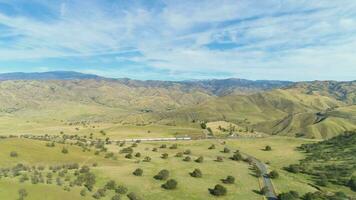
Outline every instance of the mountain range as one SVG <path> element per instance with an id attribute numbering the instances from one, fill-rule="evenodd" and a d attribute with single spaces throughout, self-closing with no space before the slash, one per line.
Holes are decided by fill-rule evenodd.
<path id="1" fill-rule="evenodd" d="M 14 73 L 0 74 L 0 123 L 9 120 L 22 119 L 26 121 L 35 119 L 41 122 L 50 115 L 54 118 L 70 121 L 96 121 L 105 122 L 109 121 L 121 124 L 130 124 L 141 125 L 156 124 L 194 126 L 195 121 L 218 121 L 222 120 L 235 123 L 242 127 L 245 127 L 269 134 L 314 138 L 328 138 L 338 134 L 343 131 L 356 129 L 356 81 L 345 82 L 327 81 L 298 82 L 278 81 L 254 81 L 242 79 L 167 81 L 143 81 L 139 80 L 106 78 L 95 75 L 61 71 L 61 72 L 29 73 Z"/>

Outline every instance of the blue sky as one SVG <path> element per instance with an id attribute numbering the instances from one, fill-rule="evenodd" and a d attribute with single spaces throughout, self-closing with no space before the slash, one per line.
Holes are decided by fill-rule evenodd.
<path id="1" fill-rule="evenodd" d="M 30 72 L 37 71 L 71 70 L 102 75 L 109 77 L 127 77 L 137 79 L 149 79 L 172 80 L 221 78 L 233 77 L 251 79 L 298 80 L 356 80 L 356 0 L 350 0 L 190 0 L 144 0 L 140 1 L 130 0 L 58 0 L 54 1 L 36 0 L 0 0 L 0 73 L 20 71 Z"/>

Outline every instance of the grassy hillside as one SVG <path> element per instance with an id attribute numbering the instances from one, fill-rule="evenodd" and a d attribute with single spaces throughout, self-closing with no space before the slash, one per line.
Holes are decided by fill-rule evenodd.
<path id="1" fill-rule="evenodd" d="M 0 82 L 0 133 L 40 133 L 58 131 L 62 130 L 72 132 L 96 131 L 101 124 L 114 135 L 121 133 L 125 126 L 140 126 L 141 132 L 149 131 L 149 126 L 165 126 L 170 130 L 168 135 L 191 134 L 200 134 L 199 123 L 203 121 L 211 122 L 218 121 L 225 121 L 236 124 L 239 128 L 279 135 L 286 135 L 313 138 L 328 138 L 334 136 L 343 131 L 355 129 L 355 107 L 352 103 L 353 88 L 354 82 L 324 82 L 300 83 L 287 88 L 249 94 L 237 95 L 232 91 L 237 80 L 231 80 L 225 83 L 216 81 L 199 82 L 171 82 L 149 81 L 90 79 L 81 80 L 46 80 L 4 81 Z M 340 98 L 340 88 L 346 88 L 344 92 L 347 98 Z M 230 92 L 224 96 L 216 96 L 215 93 L 223 94 L 223 88 Z M 319 92 L 309 93 L 307 88 L 317 88 Z M 269 86 L 264 87 L 260 86 L 260 90 L 267 90 Z M 75 130 L 80 123 L 80 130 Z M 247 88 L 248 83 L 242 81 Z M 250 88 L 258 88 L 252 84 Z M 160 134 L 151 134 L 158 137 Z M 275 85 L 283 85 L 281 82 Z M 96 126 L 95 130 L 92 126 Z"/>
<path id="2" fill-rule="evenodd" d="M 352 196 L 356 196 L 356 184 L 352 185 L 350 181 L 352 177 L 356 175 L 356 159 L 355 155 L 356 151 L 356 132 L 345 132 L 347 133 L 317 143 L 309 144 L 304 144 L 299 147 L 299 149 L 306 154 L 306 158 L 301 160 L 298 165 L 292 165 L 286 168 L 289 171 L 293 173 L 303 173 L 309 175 L 311 180 L 313 180 L 316 185 L 322 189 L 334 191 L 342 191 L 351 195 Z M 354 177 L 355 181 L 356 177 Z"/>

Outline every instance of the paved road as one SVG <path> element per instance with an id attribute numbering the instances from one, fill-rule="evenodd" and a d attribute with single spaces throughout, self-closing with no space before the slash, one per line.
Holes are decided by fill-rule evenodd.
<path id="1" fill-rule="evenodd" d="M 276 200 L 278 199 L 274 189 L 274 187 L 271 181 L 271 180 L 268 175 L 268 170 L 266 165 L 262 162 L 254 157 L 247 154 L 243 153 L 245 156 L 249 157 L 252 161 L 262 173 L 263 184 L 263 188 L 265 185 L 268 189 L 268 191 L 266 195 L 264 196 L 266 196 L 268 200 Z"/>
<path id="2" fill-rule="evenodd" d="M 245 155 L 245 156 L 250 158 L 252 161 L 259 169 L 262 173 L 263 184 L 263 188 L 265 185 L 268 189 L 268 191 L 266 195 L 265 195 L 268 200 L 278 200 L 274 187 L 268 175 L 268 170 L 266 165 L 262 162 L 256 158 L 250 155 L 241 152 L 241 154 Z M 141 141 L 164 141 L 183 140 L 188 141 L 193 140 L 192 138 L 188 137 L 185 137 L 181 138 L 149 138 L 131 139 L 117 140 L 112 142 L 120 141 L 120 142 L 124 141 L 129 142 L 134 142 L 138 140 Z M 210 137 L 212 138 L 208 138 L 208 139 L 209 140 L 213 140 L 217 138 Z M 229 138 L 232 139 L 238 139 L 236 138 Z M 199 139 L 202 140 L 207 140 L 205 139 Z"/>

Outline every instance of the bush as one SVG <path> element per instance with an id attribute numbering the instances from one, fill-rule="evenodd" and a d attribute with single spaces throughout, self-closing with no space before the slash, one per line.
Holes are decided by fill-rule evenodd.
<path id="1" fill-rule="evenodd" d="M 131 158 L 133 157 L 131 153 L 128 154 L 127 155 L 126 153 L 125 158 L 129 159 L 133 159 Z"/>
<path id="2" fill-rule="evenodd" d="M 195 161 L 195 162 L 200 163 L 202 163 L 204 160 L 203 156 L 199 156 Z"/>
<path id="3" fill-rule="evenodd" d="M 157 152 L 159 150 L 157 148 L 153 148 L 152 150 L 153 152 Z"/>
<path id="4" fill-rule="evenodd" d="M 231 158 L 231 160 L 238 161 L 242 160 L 242 156 L 239 152 L 235 152 Z"/>
<path id="5" fill-rule="evenodd" d="M 131 147 L 127 147 L 120 150 L 121 155 L 122 154 L 126 154 L 126 153 L 130 154 L 133 153 L 133 148 Z"/>
<path id="6" fill-rule="evenodd" d="M 167 180 L 169 176 L 169 171 L 164 169 L 162 170 L 158 173 L 158 174 L 154 176 L 155 179 L 160 180 Z"/>
<path id="7" fill-rule="evenodd" d="M 68 153 L 68 149 L 65 147 L 63 147 L 61 152 L 64 154 L 67 154 Z"/>
<path id="8" fill-rule="evenodd" d="M 269 173 L 269 177 L 273 179 L 275 179 L 279 177 L 279 173 L 275 170 L 273 170 Z"/>
<path id="9" fill-rule="evenodd" d="M 189 149 L 185 150 L 183 153 L 186 155 L 190 155 L 191 154 L 191 150 Z"/>
<path id="10" fill-rule="evenodd" d="M 138 176 L 142 176 L 143 174 L 143 170 L 141 168 L 137 168 L 133 173 L 133 175 Z"/>
<path id="11" fill-rule="evenodd" d="M 161 186 L 163 188 L 169 190 L 175 189 L 176 188 L 178 183 L 177 182 L 176 180 L 172 179 L 169 180 Z"/>
<path id="12" fill-rule="evenodd" d="M 267 145 L 265 148 L 265 151 L 271 151 L 272 150 L 271 146 Z"/>
<path id="13" fill-rule="evenodd" d="M 159 147 L 162 148 L 167 148 L 167 145 L 165 144 L 163 144 Z"/>
<path id="14" fill-rule="evenodd" d="M 174 144 L 168 148 L 173 149 L 177 149 L 178 147 L 178 145 L 176 144 Z"/>
<path id="15" fill-rule="evenodd" d="M 213 150 L 211 149 L 215 149 L 215 145 L 213 143 L 208 149 Z"/>
<path id="16" fill-rule="evenodd" d="M 82 196 L 86 196 L 87 189 L 86 191 L 86 189 L 82 189 L 80 192 L 81 197 Z"/>
<path id="17" fill-rule="evenodd" d="M 352 190 L 356 192 L 356 176 L 352 176 L 348 183 L 348 185 L 351 189 Z"/>
<path id="18" fill-rule="evenodd" d="M 120 198 L 121 200 L 120 195 L 116 194 L 112 197 L 111 196 L 111 200 L 120 200 Z"/>
<path id="19" fill-rule="evenodd" d="M 190 156 L 186 156 L 183 160 L 183 161 L 190 162 L 191 161 L 191 157 Z"/>
<path id="20" fill-rule="evenodd" d="M 279 194 L 278 197 L 279 200 L 298 200 L 299 198 L 299 194 L 295 191 L 290 191 L 288 192 Z"/>
<path id="21" fill-rule="evenodd" d="M 230 149 L 226 147 L 224 147 L 223 152 L 224 153 L 230 153 Z"/>
<path id="22" fill-rule="evenodd" d="M 121 194 L 125 194 L 129 191 L 128 190 L 125 186 L 120 185 L 118 186 L 117 187 L 115 190 L 116 193 Z"/>
<path id="23" fill-rule="evenodd" d="M 168 158 L 168 154 L 167 153 L 163 153 L 161 156 L 162 159 L 167 159 Z"/>
<path id="24" fill-rule="evenodd" d="M 18 153 L 16 151 L 12 151 L 11 153 L 10 151 L 10 157 L 18 157 Z"/>
<path id="25" fill-rule="evenodd" d="M 127 195 L 127 196 L 129 200 L 140 200 L 141 198 L 133 192 L 132 192 Z"/>
<path id="26" fill-rule="evenodd" d="M 193 177 L 200 178 L 202 177 L 202 173 L 200 169 L 195 169 L 194 171 L 189 174 Z"/>
<path id="27" fill-rule="evenodd" d="M 175 157 L 183 157 L 183 153 L 181 152 L 177 152 L 179 153 L 176 153 Z"/>
<path id="28" fill-rule="evenodd" d="M 152 159 L 148 156 L 146 156 L 143 161 L 146 162 L 150 162 L 151 160 Z"/>
<path id="29" fill-rule="evenodd" d="M 227 189 L 223 186 L 219 184 L 217 184 L 213 189 L 209 189 L 210 194 L 214 195 L 215 196 L 222 196 L 226 195 L 227 191 Z"/>
<path id="30" fill-rule="evenodd" d="M 287 167 L 285 169 L 290 172 L 295 173 L 299 173 L 301 170 L 300 166 L 297 164 L 292 164 Z"/>
<path id="31" fill-rule="evenodd" d="M 113 200 L 120 200 L 120 198 L 121 200 L 120 195 L 116 194 L 110 199 Z"/>
<path id="32" fill-rule="evenodd" d="M 18 193 L 19 195 L 19 199 L 21 200 L 25 198 L 28 194 L 26 190 L 24 189 L 19 189 Z"/>
<path id="33" fill-rule="evenodd" d="M 223 162 L 223 157 L 219 156 L 217 156 L 216 161 L 219 162 Z"/>
<path id="34" fill-rule="evenodd" d="M 206 122 L 202 122 L 200 125 L 202 129 L 206 129 L 207 127 Z"/>
<path id="35" fill-rule="evenodd" d="M 235 182 L 235 177 L 231 176 L 227 176 L 227 178 L 222 180 L 223 183 L 228 184 L 234 184 Z"/>
<path id="36" fill-rule="evenodd" d="M 105 186 L 106 189 L 111 190 L 115 190 L 116 188 L 116 182 L 113 180 L 111 180 L 107 182 Z"/>
<path id="37" fill-rule="evenodd" d="M 137 152 L 135 155 L 135 157 L 139 158 L 140 156 L 141 158 L 141 153 Z"/>

